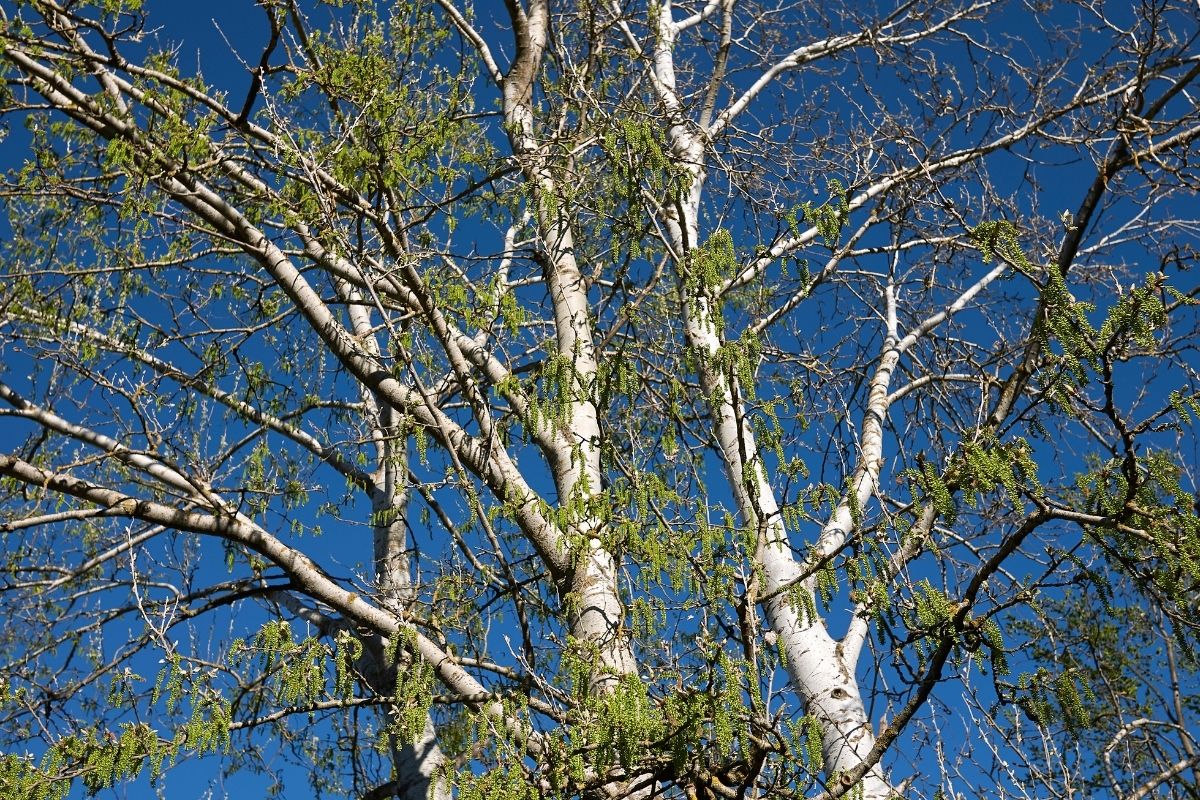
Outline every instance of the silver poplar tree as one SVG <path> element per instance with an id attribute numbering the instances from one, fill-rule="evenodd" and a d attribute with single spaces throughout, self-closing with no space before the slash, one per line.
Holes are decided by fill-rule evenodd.
<path id="1" fill-rule="evenodd" d="M 271 791 L 371 798 L 670 798 L 1195 797 L 1200 785 L 1197 464 L 1197 255 L 1200 250 L 1200 14 L 1194 2 L 661 0 L 464 2 L 267 0 L 211 10 L 222 37 L 174 27 L 166 0 L 0 0 L 5 230 L 0 280 L 0 797 L 45 799 L 149 780 L 174 797 L 199 769 L 256 772 Z"/>

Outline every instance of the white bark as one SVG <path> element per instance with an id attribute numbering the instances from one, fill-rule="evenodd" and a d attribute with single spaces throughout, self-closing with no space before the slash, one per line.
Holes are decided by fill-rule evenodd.
<path id="1" fill-rule="evenodd" d="M 407 431 L 403 430 L 396 410 L 379 400 L 372 392 L 363 389 L 361 395 L 376 451 L 376 467 L 372 475 L 371 500 L 375 588 L 378 605 L 401 618 L 407 615 L 415 599 L 408 536 L 408 450 L 406 444 Z M 401 800 L 449 800 L 451 794 L 444 770 L 446 759 L 437 742 L 437 733 L 431 717 L 427 712 L 424 726 L 414 741 L 399 741 L 395 735 L 390 735 L 390 746 L 394 774 L 387 793 Z M 407 657 L 398 651 L 399 662 L 387 663 L 385 655 L 390 649 L 388 640 L 377 637 L 367 643 L 370 654 L 361 664 L 368 683 L 376 694 L 387 695 L 394 689 L 397 670 L 407 668 Z M 342 283 L 338 288 L 347 302 L 353 334 L 371 357 L 379 358 L 381 353 L 370 308 L 356 290 Z M 375 312 L 386 317 L 386 310 L 378 307 Z"/>
<path id="2" fill-rule="evenodd" d="M 446 688 L 469 704 L 479 708 L 507 728 L 533 752 L 542 751 L 541 737 L 517 723 L 483 686 L 452 657 L 415 627 L 374 605 L 360 594 L 343 588 L 330 578 L 304 553 L 287 545 L 252 521 L 222 513 L 214 514 L 179 509 L 154 501 L 143 499 L 66 475 L 43 469 L 14 456 L 0 455 L 0 474 L 107 507 L 112 515 L 131 517 L 177 530 L 227 539 L 262 555 L 289 575 L 299 591 L 343 615 L 387 636 L 403 635 L 413 643 L 418 656 L 428 662 Z"/>
<path id="3" fill-rule="evenodd" d="M 428 123 L 391 112 L 386 92 L 325 79 L 328 51 L 308 47 L 297 4 L 282 27 L 298 46 L 278 69 L 302 94 L 278 92 L 265 75 L 281 17 L 245 107 L 266 102 L 260 125 L 226 108 L 223 94 L 161 67 L 123 63 L 121 37 L 62 0 L 15 4 L 2 42 L 17 110 L 65 145 L 34 146 L 28 182 L 13 173 L 11 195 L 50 215 L 94 205 L 106 221 L 130 185 L 163 203 L 129 209 L 165 236 L 183 233 L 170 255 L 106 250 L 127 238 L 124 217 L 111 232 L 81 220 L 82 244 L 48 242 L 46 264 L 32 263 L 43 242 L 14 217 L 13 299 L 0 319 L 18 362 L 31 353 L 46 357 L 28 392 L 45 397 L 44 406 L 0 383 L 0 416 L 36 427 L 44 439 L 0 458 L 0 473 L 26 489 L 28 516 L 4 520 L 0 530 L 59 543 L 39 526 L 82 525 L 105 538 L 17 587 L 39 598 L 130 575 L 139 608 L 164 530 L 217 538 L 257 552 L 288 576 L 286 590 L 257 557 L 224 606 L 261 599 L 323 634 L 351 628 L 367 645 L 359 678 L 375 697 L 321 699 L 320 710 L 380 708 L 411 657 L 429 661 L 457 708 L 481 712 L 500 734 L 499 767 L 545 792 L 566 791 L 624 799 L 701 787 L 732 799 L 792 781 L 774 746 L 771 713 L 799 705 L 820 724 L 826 797 L 881 799 L 905 790 L 878 762 L 923 710 L 957 649 L 1038 586 L 1001 575 L 1003 560 L 1048 519 L 1124 534 L 1172 558 L 1155 529 L 1060 506 L 1026 485 L 1037 508 L 1013 533 L 991 531 L 986 543 L 940 519 L 884 470 L 939 464 L 953 494 L 993 480 L 963 473 L 959 443 L 993 430 L 1014 436 L 1050 395 L 1033 387 L 1043 356 L 1046 301 L 1029 303 L 1029 286 L 1003 292 L 1034 322 L 993 317 L 995 341 L 965 325 L 965 332 L 934 332 L 977 299 L 1010 265 L 985 266 L 974 278 L 966 230 L 1000 208 L 1017 208 L 990 187 L 989 154 L 1012 148 L 1033 167 L 1051 163 L 1038 147 L 1092 149 L 1099 172 L 1054 259 L 1064 274 L 1079 253 L 1110 270 L 1118 298 L 1135 271 L 1095 261 L 1184 224 L 1169 212 L 1200 131 L 1185 108 L 1175 120 L 1154 120 L 1200 73 L 1195 53 L 1133 42 L 1138 77 L 1089 70 L 1076 91 L 1060 84 L 1069 60 L 1035 69 L 973 37 L 973 25 L 996 0 L 969 0 L 940 13 L 905 3 L 865 28 L 854 9 L 769 8 L 759 20 L 739 0 L 651 0 L 651 9 L 615 1 L 553 8 L 549 0 L 510 0 L 511 36 L 466 7 L 435 0 L 442 10 L 417 25 L 452 25 L 463 37 L 428 61 L 429 51 L 397 55 L 414 84 L 443 85 L 450 53 L 500 93 L 500 115 L 471 102 L 433 116 L 437 149 L 376 154 L 433 168 L 436 178 L 357 165 L 378 126 L 402 138 Z M 664 738 L 627 773 L 586 737 L 619 680 L 645 674 L 655 729 L 674 713 L 668 680 L 684 691 L 710 665 L 707 634 L 733 610 L 752 697 L 749 736 L 738 733 L 733 753 L 714 714 L 691 759 L 664 760 Z M 646 502 L 658 525 L 684 525 L 714 495 L 729 498 L 754 543 L 625 564 L 596 512 L 611 468 L 634 480 L 650 472 L 681 497 Z M 325 508 L 296 498 L 332 468 L 371 503 L 373 575 L 354 593 L 269 529 L 279 517 L 294 524 Z M 895 696 L 908 697 L 877 734 L 868 716 L 857 672 L 881 596 L 934 657 Z M 767 472 L 776 441 L 756 440 L 760 413 L 815 411 L 799 421 L 801 432 L 779 422 L 787 460 L 826 434 L 842 465 L 820 468 L 842 493 L 824 520 L 786 525 L 792 492 Z M 702 647 L 688 650 L 693 616 L 680 623 L 667 608 L 661 653 L 638 651 L 625 625 L 624 592 L 671 603 L 650 569 L 678 569 L 703 582 L 708 557 L 725 590 L 745 593 L 703 606 Z M 800 174 L 844 178 L 849 220 L 822 268 L 793 284 L 780 259 L 810 257 L 824 229 L 779 219 Z M 364 799 L 450 800 L 434 719 L 426 716 L 414 742 L 390 741 L 393 776 Z M 470 625 L 452 631 L 441 584 L 421 586 L 442 564 L 412 562 L 407 490 L 415 489 L 444 534 L 432 557 L 452 551 L 478 590 L 462 609 Z M 816 571 L 829 567 L 864 580 L 850 557 L 872 557 L 869 592 L 850 592 L 846 634 L 816 608 Z M 906 615 L 917 559 L 941 567 L 950 625 L 932 629 Z M 882 86 L 870 84 L 871 67 L 897 68 L 897 87 L 952 86 L 922 120 L 890 111 Z M 215 319 L 228 315 L 252 341 L 256 335 L 284 367 L 264 389 L 258 362 L 245 367 L 246 391 Z M 1111 392 L 1101 413 L 1081 414 L 1084 435 L 1100 439 L 1115 424 L 1131 476 L 1139 463 L 1132 431 L 1167 422 L 1167 407 L 1141 426 L 1123 415 Z M 748 234 L 719 281 L 698 281 L 706 243 L 721 227 Z M 283 458 L 248 462 L 256 471 L 247 488 L 267 518 L 238 513 L 238 453 L 258 436 Z M 204 259 L 245 255 L 247 264 L 193 271 L 214 296 L 176 312 L 173 282 Z M 601 406 L 609 354 L 646 367 L 647 378 L 629 397 Z M 914 43 L 941 31 L 974 51 L 927 82 L 919 66 L 937 67 Z M 74 423 L 51 410 L 77 383 L 139 419 L 109 419 L 89 398 Z M 832 329 L 809 330 L 800 304 L 835 287 L 841 306 Z M 819 105 L 821 91 L 851 98 L 853 128 L 808 135 L 804 119 L 837 119 L 846 104 Z M 144 294 L 107 303 L 116 276 L 149 276 L 148 289 L 168 298 L 161 313 Z M 753 337 L 764 360 L 763 391 L 727 357 Z M 1006 67 L 1018 86 L 993 100 L 955 96 Z M 1194 763 L 1162 761 L 1128 788 L 1147 795 Z M 1083 246 L 1145 183 L 1147 203 L 1114 233 Z M 1001 495 L 958 516 L 1003 527 L 1014 517 Z M 588 686 L 562 686 L 565 655 L 591 658 Z M 313 470 L 271 494 L 277 466 L 314 456 Z M 473 241 L 497 214 L 513 214 L 500 249 Z M 184 393 L 211 418 L 142 403 Z M 409 432 L 430 438 L 433 460 L 406 465 Z M 326 130 L 297 131 L 315 104 L 334 108 Z M 788 686 L 776 686 L 762 646 L 783 651 Z M 319 389 L 283 384 L 311 355 Z M 221 279 L 257 284 L 262 302 L 223 292 Z M 495 766 L 491 751 L 465 755 L 462 776 Z M 233 729 L 305 713 L 299 706 L 239 720 Z M 780 113 L 755 107 L 795 89 L 800 102 Z M 673 424 L 682 460 L 653 448 Z M 1085 387 L 1066 386 L 1066 402 L 1099 409 Z M 450 168 L 464 148 L 486 140 L 484 157 Z M 713 488 L 707 447 L 721 458 L 726 486 Z M 919 430 L 911 441 L 899 433 L 898 401 Z M 414 653 L 388 664 L 388 642 L 411 642 Z M 1053 253 L 1057 235 L 1034 230 L 1038 253 Z M 571 775 L 564 778 L 548 756 L 571 751 Z M 202 122 L 192 149 L 172 131 Z M 496 647 L 515 617 L 522 642 Z M 653 162 L 649 177 L 609 159 Z M 1144 109 L 1142 95 L 1165 80 L 1170 86 Z M 695 364 L 696 375 L 678 381 L 668 370 Z M 868 335 L 832 331 L 864 319 Z M 298 341 L 281 329 L 286 320 L 305 326 Z M 850 88 L 828 75 L 868 75 Z M 68 506 L 50 506 L 48 493 L 70 495 Z M 674 266 L 677 296 L 660 279 Z M 506 136 L 512 157 L 492 158 Z"/>
<path id="4" fill-rule="evenodd" d="M 559 503 L 582 510 L 588 500 L 603 491 L 600 458 L 601 434 L 594 395 L 598 366 L 586 283 L 578 265 L 569 215 L 563 210 L 557 179 L 545 153 L 540 151 L 534 126 L 533 86 L 543 58 L 548 35 L 549 9 L 547 0 L 533 0 L 526 12 L 514 6 L 513 23 L 517 51 L 512 65 L 503 82 L 503 112 L 512 148 L 530 186 L 546 284 L 552 305 L 559 360 L 570 364 L 570 385 L 562 387 L 565 417 L 543 422 L 542 448 L 551 465 Z M 572 637 L 587 651 L 594 651 L 597 661 L 591 687 L 592 693 L 611 690 L 620 676 L 636 673 L 636 664 L 628 638 L 623 632 L 624 610 L 617 591 L 617 566 L 613 553 L 605 548 L 597 521 L 581 510 L 574 515 L 570 533 L 575 550 L 566 599 Z"/>
<path id="5" fill-rule="evenodd" d="M 864 761 L 876 741 L 855 677 L 855 663 L 843 660 L 841 650 L 819 617 L 805 614 L 785 589 L 795 584 L 803 571 L 794 558 L 774 489 L 767 480 L 744 406 L 729 376 L 712 365 L 723 342 L 715 320 L 712 293 L 684 298 L 687 341 L 701 354 L 700 377 L 705 396 L 718 399 L 712 410 L 713 424 L 730 487 L 744 523 L 757 529 L 758 545 L 755 557 L 764 577 L 765 614 L 786 653 L 789 677 L 809 713 L 821 723 L 825 771 L 830 775 L 846 773 Z M 692 180 L 676 212 L 667 211 L 671 243 L 684 271 L 700 237 L 700 215 L 706 156 L 702 133 L 683 120 L 676 90 L 672 51 L 676 31 L 668 1 L 658 7 L 659 28 L 653 61 L 664 104 L 673 118 L 667 136 L 678 164 L 688 169 Z M 887 798 L 894 792 L 877 765 L 862 779 L 862 797 L 872 800 Z M 811 595 L 815 588 L 811 579 L 804 582 Z"/>

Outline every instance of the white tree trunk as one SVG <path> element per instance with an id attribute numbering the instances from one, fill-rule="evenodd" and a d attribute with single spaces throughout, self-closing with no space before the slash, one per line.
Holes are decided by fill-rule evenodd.
<path id="1" fill-rule="evenodd" d="M 774 490 L 767 479 L 738 389 L 725 372 L 713 366 L 722 342 L 712 305 L 719 300 L 705 290 L 701 295 L 681 298 L 685 306 L 687 342 L 701 354 L 700 377 L 705 396 L 720 399 L 713 407 L 712 418 L 728 481 L 743 521 L 758 530 L 756 560 L 764 576 L 765 615 L 786 654 L 789 678 L 807 710 L 821 725 L 825 772 L 831 777 L 849 772 L 866 758 L 876 741 L 855 676 L 856 663 L 843 659 L 842 650 L 818 616 L 806 614 L 785 587 L 794 587 L 803 570 L 794 558 Z M 669 1 L 659 6 L 659 28 L 653 60 L 659 94 L 673 120 L 666 134 L 676 163 L 686 168 L 691 178 L 686 194 L 674 208 L 664 209 L 674 255 L 684 270 L 689 269 L 693 251 L 699 246 L 701 235 L 700 215 L 707 156 L 702 128 L 686 119 L 676 91 L 673 48 L 677 32 Z M 877 765 L 861 779 L 862 797 L 868 800 L 884 800 L 893 795 L 893 789 Z M 811 578 L 800 585 L 813 597 L 815 588 Z"/>
<path id="2" fill-rule="evenodd" d="M 571 365 L 570 385 L 563 388 L 564 419 L 542 421 L 539 441 L 552 469 L 559 505 L 581 508 L 602 490 L 600 456 L 601 433 L 594 396 L 598 369 L 586 283 L 577 262 L 569 216 L 561 209 L 557 179 L 539 148 L 534 127 L 533 88 L 546 47 L 549 13 L 547 0 L 533 0 L 526 11 L 514 5 L 512 11 L 517 53 L 502 84 L 504 114 L 513 152 L 529 184 L 546 283 L 553 309 L 558 357 Z M 571 634 L 578 644 L 597 659 L 590 686 L 591 693 L 610 691 L 620 676 L 636 674 L 636 664 L 628 636 L 623 631 L 624 609 L 617 592 L 617 567 L 614 555 L 603 546 L 598 521 L 581 512 L 575 515 L 568 531 L 572 547 L 581 548 L 569 570 L 569 585 L 564 587 Z"/>
<path id="3" fill-rule="evenodd" d="M 407 485 L 408 465 L 407 431 L 402 429 L 398 413 L 365 387 L 360 393 L 375 449 L 376 463 L 371 479 L 371 503 L 376 605 L 402 619 L 415 599 L 407 520 L 409 490 Z M 426 713 L 424 726 L 415 741 L 402 741 L 389 733 L 389 746 L 393 769 L 391 780 L 383 786 L 384 795 L 402 800 L 449 800 L 451 793 L 443 769 L 446 760 L 437 742 L 437 733 L 431 717 Z M 389 642 L 378 636 L 367 644 L 367 654 L 359 665 L 375 694 L 387 695 L 395 690 L 397 670 L 406 668 L 405 653 L 395 652 L 398 662 L 388 662 Z M 371 357 L 380 357 L 381 349 L 374 333 L 375 320 L 368 304 L 358 291 L 341 281 L 339 290 L 347 302 L 353 333 Z M 390 714 L 391 709 L 385 706 L 384 715 Z"/>

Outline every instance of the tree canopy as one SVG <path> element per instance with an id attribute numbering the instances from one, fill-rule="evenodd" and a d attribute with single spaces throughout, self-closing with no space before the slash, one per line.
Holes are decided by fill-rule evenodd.
<path id="1" fill-rule="evenodd" d="M 1200 791 L 1200 606 L 1198 251 L 1200 247 L 1200 15 L 1194 2 L 685 0 L 465 3 L 454 0 L 261 0 L 215 5 L 202 32 L 166 0 L 0 0 L 5 231 L 0 248 L 0 797 L 51 799 L 149 783 L 182 798 L 201 772 L 254 775 L 269 794 L 376 798 L 857 798 L 1196 797 Z"/>

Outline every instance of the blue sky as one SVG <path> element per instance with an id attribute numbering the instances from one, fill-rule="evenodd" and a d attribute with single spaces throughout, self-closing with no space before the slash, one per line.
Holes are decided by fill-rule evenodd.
<path id="1" fill-rule="evenodd" d="M 172 0 L 149 0 L 150 27 L 159 42 L 179 41 L 177 64 L 185 73 L 202 72 L 209 84 L 226 90 L 234 107 L 250 83 L 245 66 L 257 62 L 268 29 L 262 11 L 245 0 L 223 0 L 207 3 L 185 3 Z M 1037 183 L 1038 191 L 1031 201 L 1043 208 L 1075 208 L 1081 186 L 1094 172 L 1089 158 L 1067 152 L 1055 154 L 1055 170 L 1031 164 L 1027 153 L 1016 151 L 993 162 L 991 172 L 1002 195 Z M 223 777 L 219 758 L 191 759 L 173 769 L 166 782 L 165 796 L 182 799 L 260 794 L 264 785 L 260 778 L 244 773 Z M 369 531 L 361 523 L 357 529 L 362 536 L 346 554 L 345 538 L 354 528 L 350 522 L 339 532 L 305 540 L 320 563 L 341 576 L 369 571 Z M 845 97 L 869 102 L 865 90 L 900 101 L 906 95 L 890 84 L 891 77 L 880 73 L 871 84 L 848 88 Z M 302 774 L 280 756 L 272 765 L 289 778 L 288 797 L 303 797 L 302 784 L 290 776 Z M 1008 29 L 991 32 L 1022 37 L 1033 18 L 1014 13 L 1002 18 Z M 119 796 L 147 799 L 155 794 L 145 777 L 116 791 Z M 460 234 L 460 241 L 478 237 L 484 248 L 494 248 L 495 231 L 483 227 Z M 4 158 L 19 159 L 23 136 L 15 131 L 4 146 Z M 964 315 L 962 324 L 981 335 L 987 320 L 981 315 Z M 830 116 L 853 121 L 856 112 L 847 104 L 829 107 Z M 854 324 L 848 317 L 838 318 L 835 309 L 825 309 L 833 323 L 855 335 Z M 0 419 L 0 436 L 17 439 L 25 432 Z M 811 192 L 820 200 L 824 197 L 826 176 L 812 176 Z M 7 362 L 5 374 L 20 370 L 19 357 Z M 251 631 L 255 623 L 242 617 L 235 627 Z M 782 89 L 777 97 L 765 98 L 765 102 L 789 101 Z M 147 663 L 143 673 L 152 678 L 156 665 Z M 500 44 L 502 35 L 499 25 L 490 32 Z M 1029 291 L 1016 285 L 1010 290 L 1016 295 Z M 1090 62 L 1086 54 L 1080 54 L 1080 68 Z M 921 762 L 929 754 L 909 754 Z M 971 209 L 978 215 L 985 215 L 990 209 Z M 1132 393 L 1141 387 L 1131 385 L 1125 389 Z M 499 44 L 497 51 L 506 53 L 509 48 Z M 346 516 L 362 510 L 351 507 Z M 334 478 L 332 497 L 339 482 Z M 229 635 L 238 634 L 230 624 Z M 1054 447 L 1043 445 L 1047 454 Z M 713 474 L 720 472 L 714 461 Z"/>

